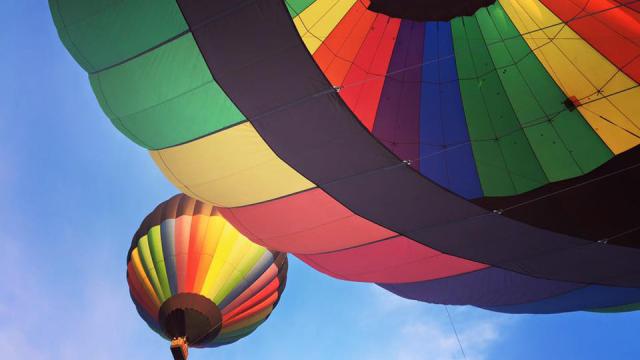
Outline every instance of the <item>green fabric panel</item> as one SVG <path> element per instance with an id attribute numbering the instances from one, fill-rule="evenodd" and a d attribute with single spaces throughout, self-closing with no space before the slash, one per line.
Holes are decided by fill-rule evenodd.
<path id="1" fill-rule="evenodd" d="M 183 32 L 188 31 L 188 27 L 179 9 L 175 0 L 49 0 L 49 6 L 61 40 L 78 63 L 88 72 L 95 72 L 135 56 Z"/>
<path id="2" fill-rule="evenodd" d="M 214 80 L 191 34 L 189 33 L 152 51 L 123 64 L 90 76 L 91 84 L 100 104 L 115 126 L 129 138 L 147 149 L 159 149 L 181 144 L 206 135 L 244 120 L 244 117 Z"/>
<path id="3" fill-rule="evenodd" d="M 265 252 L 267 248 L 257 247 L 253 247 L 250 254 L 246 254 L 244 259 L 242 260 L 242 264 L 234 270 L 230 278 L 227 279 L 213 300 L 216 304 L 220 304 L 229 294 L 234 289 L 238 286 L 238 285 L 255 266 Z"/>
<path id="4" fill-rule="evenodd" d="M 285 0 L 286 5 L 289 12 L 292 17 L 295 17 L 317 0 Z"/>
<path id="5" fill-rule="evenodd" d="M 519 130 L 506 135 L 501 136 L 499 139 L 500 146 L 503 150 L 503 156 L 508 167 L 511 179 L 515 186 L 516 193 L 521 193 L 540 186 L 546 183 L 546 179 L 539 165 L 538 159 L 531 149 L 527 136 L 525 131 Z"/>
<path id="6" fill-rule="evenodd" d="M 613 153 L 607 146 L 583 117 L 576 111 L 572 112 L 564 112 L 554 119 L 553 125 L 560 138 L 565 142 L 565 146 L 571 151 L 574 159 L 582 170 L 583 173 L 587 173 L 595 169 L 614 157 Z"/>
<path id="7" fill-rule="evenodd" d="M 166 270 L 163 252 L 161 236 L 160 225 L 156 225 L 149 229 L 147 236 L 149 244 L 150 251 L 160 284 L 163 290 L 163 295 L 169 298 L 172 294 Z"/>
<path id="8" fill-rule="evenodd" d="M 264 318 L 255 323 L 251 324 L 247 326 L 236 330 L 232 332 L 224 333 L 220 334 L 218 338 L 209 344 L 222 344 L 226 343 L 230 341 L 235 341 L 246 336 L 256 330 L 267 318 Z"/>
<path id="9" fill-rule="evenodd" d="M 485 196 L 505 196 L 528 191 L 547 183 L 548 181 L 524 133 L 503 86 L 483 37 L 478 20 L 474 17 L 455 18 L 451 21 L 456 61 L 463 104 L 473 151 L 476 161 L 480 180 Z"/>
<path id="10" fill-rule="evenodd" d="M 486 9 L 478 11 L 476 15 L 484 38 L 504 89 L 520 125 L 525 127 L 525 133 L 549 181 L 556 181 L 578 176 L 587 172 L 580 166 L 585 163 L 590 170 L 610 158 L 611 154 L 605 145 L 578 112 L 568 112 L 562 103 L 566 97 L 525 42 L 500 5 L 496 4 Z M 555 125 L 561 120 L 566 130 L 562 138 Z M 583 145 L 577 147 L 580 151 L 575 151 L 574 141 Z"/>
<path id="11" fill-rule="evenodd" d="M 137 246 L 139 251 L 142 264 L 149 279 L 153 287 L 161 302 L 163 302 L 168 296 L 164 294 L 164 292 L 160 284 L 156 270 L 154 265 L 153 260 L 149 246 L 148 240 L 148 236 L 146 235 L 140 238 Z"/>

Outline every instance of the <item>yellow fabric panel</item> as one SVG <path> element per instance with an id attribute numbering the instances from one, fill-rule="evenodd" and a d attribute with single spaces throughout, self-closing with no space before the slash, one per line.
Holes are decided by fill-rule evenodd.
<path id="1" fill-rule="evenodd" d="M 302 39 L 309 51 L 312 55 L 318 48 L 354 4 L 357 0 L 319 0 L 316 1 L 293 19 L 295 25 Z"/>
<path id="2" fill-rule="evenodd" d="M 138 277 L 142 282 L 145 289 L 149 296 L 158 307 L 160 306 L 160 302 L 158 297 L 154 290 L 143 268 L 138 251 L 138 248 L 135 248 L 132 252 L 131 256 L 131 260 L 133 263 L 135 272 Z"/>
<path id="3" fill-rule="evenodd" d="M 314 187 L 312 183 L 298 173 L 279 158 L 268 146 L 250 123 L 242 123 L 231 128 L 179 146 L 150 152 L 152 157 L 158 166 L 171 182 L 188 195 L 220 207 L 236 207 L 269 200 Z"/>
<path id="4" fill-rule="evenodd" d="M 211 216 L 207 222 L 207 226 L 204 234 L 203 245 L 194 283 L 194 292 L 202 294 L 202 288 L 208 272 L 219 242 L 219 237 L 223 230 L 226 222 L 222 217 L 222 216 Z"/>
<path id="5" fill-rule="evenodd" d="M 241 261 L 243 256 L 249 251 L 250 245 L 247 241 L 236 241 L 229 254 L 222 265 L 218 278 L 214 285 L 211 288 L 209 294 L 215 303 L 220 303 L 223 297 L 220 296 L 220 290 L 231 281 L 232 281 L 237 267 Z M 238 239 L 243 236 L 238 235 Z"/>
<path id="6" fill-rule="evenodd" d="M 221 288 L 217 292 L 215 296 L 215 302 L 218 303 L 222 302 L 227 296 L 243 279 L 250 270 L 254 267 L 266 250 L 265 248 L 253 243 L 242 235 L 243 242 L 247 244 L 246 248 L 242 250 L 240 260 L 234 261 L 233 270 Z"/>
<path id="7" fill-rule="evenodd" d="M 149 279 L 152 285 L 155 292 L 158 296 L 160 301 L 164 302 L 168 296 L 164 294 L 158 278 L 157 273 L 150 250 L 148 241 L 148 237 L 149 236 L 145 235 L 139 240 L 137 248 L 141 255 L 141 259 L 144 265 Z"/>
<path id="8" fill-rule="evenodd" d="M 209 298 L 215 302 L 213 299 L 215 292 L 220 285 L 220 281 L 224 281 L 221 275 L 223 267 L 230 255 L 234 247 L 237 243 L 237 238 L 241 235 L 231 226 L 226 224 L 218 241 L 218 245 L 203 285 L 201 292 L 201 294 Z"/>
<path id="9" fill-rule="evenodd" d="M 631 89 L 637 84 L 623 73 L 569 27 L 562 24 L 561 20 L 537 0 L 500 0 L 500 3 L 543 65 L 568 97 L 575 96 L 584 105 L 577 108 L 612 151 L 618 154 L 640 143 L 640 119 L 636 116 L 640 111 L 640 104 L 637 100 L 640 96 L 640 88 Z M 606 98 L 605 97 L 622 91 L 622 93 Z"/>
<path id="10" fill-rule="evenodd" d="M 208 222 L 203 243 L 202 253 L 212 256 L 216 253 L 216 249 L 218 245 L 220 237 L 225 228 L 229 225 L 224 218 L 220 215 L 216 215 L 211 217 Z"/>

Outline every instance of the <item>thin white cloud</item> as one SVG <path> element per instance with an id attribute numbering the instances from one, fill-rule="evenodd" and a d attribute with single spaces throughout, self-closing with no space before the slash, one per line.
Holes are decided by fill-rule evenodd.
<path id="1" fill-rule="evenodd" d="M 464 359 L 463 355 L 443 305 L 427 304 L 402 298 L 376 286 L 372 288 L 372 308 L 366 310 L 368 319 L 373 312 L 380 316 L 396 318 L 397 329 L 388 328 L 388 337 L 384 340 L 384 344 L 376 347 L 362 357 L 374 360 L 381 359 L 414 360 L 428 359 L 433 360 L 447 360 Z M 480 360 L 487 359 L 493 347 L 504 339 L 503 333 L 505 328 L 511 325 L 514 317 L 490 312 L 469 307 L 450 306 L 449 309 L 455 325 L 467 360 Z"/>

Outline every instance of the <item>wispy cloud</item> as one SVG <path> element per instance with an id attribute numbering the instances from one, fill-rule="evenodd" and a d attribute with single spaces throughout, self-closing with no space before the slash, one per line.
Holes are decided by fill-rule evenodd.
<path id="1" fill-rule="evenodd" d="M 443 305 L 427 304 L 415 301 L 404 299 L 375 286 L 372 290 L 372 309 L 367 310 L 377 312 L 377 316 L 392 317 L 396 318 L 397 328 L 388 329 L 388 335 L 385 346 L 377 347 L 375 352 L 368 353 L 362 358 L 378 359 L 418 360 L 419 359 L 446 360 L 463 359 L 463 355 Z M 507 315 L 498 314 L 468 307 L 449 306 L 449 310 L 458 333 L 467 360 L 482 360 L 488 358 L 493 346 L 504 340 L 504 329 L 511 325 L 514 318 Z"/>

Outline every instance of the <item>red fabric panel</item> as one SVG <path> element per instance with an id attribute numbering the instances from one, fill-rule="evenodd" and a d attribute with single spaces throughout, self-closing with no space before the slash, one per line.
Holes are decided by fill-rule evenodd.
<path id="1" fill-rule="evenodd" d="M 332 85 L 336 86 L 341 85 L 348 71 L 364 40 L 367 35 L 376 16 L 376 14 L 367 10 L 361 3 L 357 2 L 354 5 L 313 55 L 314 59 Z"/>
<path id="2" fill-rule="evenodd" d="M 130 261 L 127 265 L 127 279 L 131 293 L 135 302 L 139 304 L 157 323 L 158 319 L 158 313 L 159 309 L 154 302 L 149 296 L 144 288 L 144 286 L 138 276 L 134 269 L 133 265 Z"/>
<path id="3" fill-rule="evenodd" d="M 222 309 L 221 308 L 221 313 L 226 316 L 229 313 L 237 308 L 242 305 L 256 294 L 258 293 L 273 281 L 273 279 L 277 279 L 278 273 L 278 269 L 276 265 L 272 264 L 259 278 L 244 291 L 239 295 L 230 303 Z"/>
<path id="4" fill-rule="evenodd" d="M 279 294 L 276 292 L 271 294 L 268 298 L 259 304 L 234 318 L 226 320 L 223 320 L 223 327 L 229 327 L 241 321 L 252 317 L 266 310 L 270 310 L 264 313 L 266 318 L 271 311 L 275 303 L 279 298 Z"/>
<path id="5" fill-rule="evenodd" d="M 202 253 L 209 216 L 211 212 L 211 208 L 209 205 L 208 213 L 204 212 L 200 213 L 196 211 L 196 215 L 193 216 L 191 220 L 191 225 L 186 274 L 184 284 L 184 292 L 198 292 L 199 289 L 195 289 L 195 284 Z M 201 210 L 206 204 L 198 202 L 196 210 Z"/>
<path id="6" fill-rule="evenodd" d="M 341 279 L 356 281 L 386 283 L 396 283 L 422 281 L 435 279 L 457 275 L 489 267 L 486 265 L 443 254 L 407 238 L 402 236 L 398 236 L 390 239 L 346 250 L 331 253 L 308 255 L 296 255 L 315 269 Z"/>
<path id="7" fill-rule="evenodd" d="M 248 317 L 265 308 L 265 307 L 273 305 L 278 298 L 278 293 L 277 291 L 280 285 L 279 279 L 275 278 L 264 288 L 254 296 L 232 311 L 224 315 L 223 316 L 223 323 L 226 327 L 232 323 Z"/>
<path id="8" fill-rule="evenodd" d="M 567 0 L 563 1 L 553 0 L 541 0 L 543 4 L 564 21 L 569 21 L 569 26 L 593 47 L 635 81 L 640 83 L 640 13 L 633 9 L 619 6 L 626 1 L 598 0 Z"/>
<path id="9" fill-rule="evenodd" d="M 339 94 L 361 122 L 371 131 L 374 122 L 378 104 L 387 71 L 400 25 L 400 19 L 393 19 L 379 13 L 369 30 L 367 36 L 359 50 L 357 55 L 343 82 L 344 87 Z"/>
<path id="10" fill-rule="evenodd" d="M 622 5 L 624 5 L 634 10 L 635 11 L 640 12 L 640 2 L 637 0 L 616 0 L 616 2 Z"/>
<path id="11" fill-rule="evenodd" d="M 251 240 L 273 250 L 302 254 L 306 254 L 338 250 L 372 242 L 397 235 L 397 234 L 356 215 L 332 198 L 322 190 L 318 188 L 268 202 L 238 208 L 220 209 L 224 217 Z"/>

